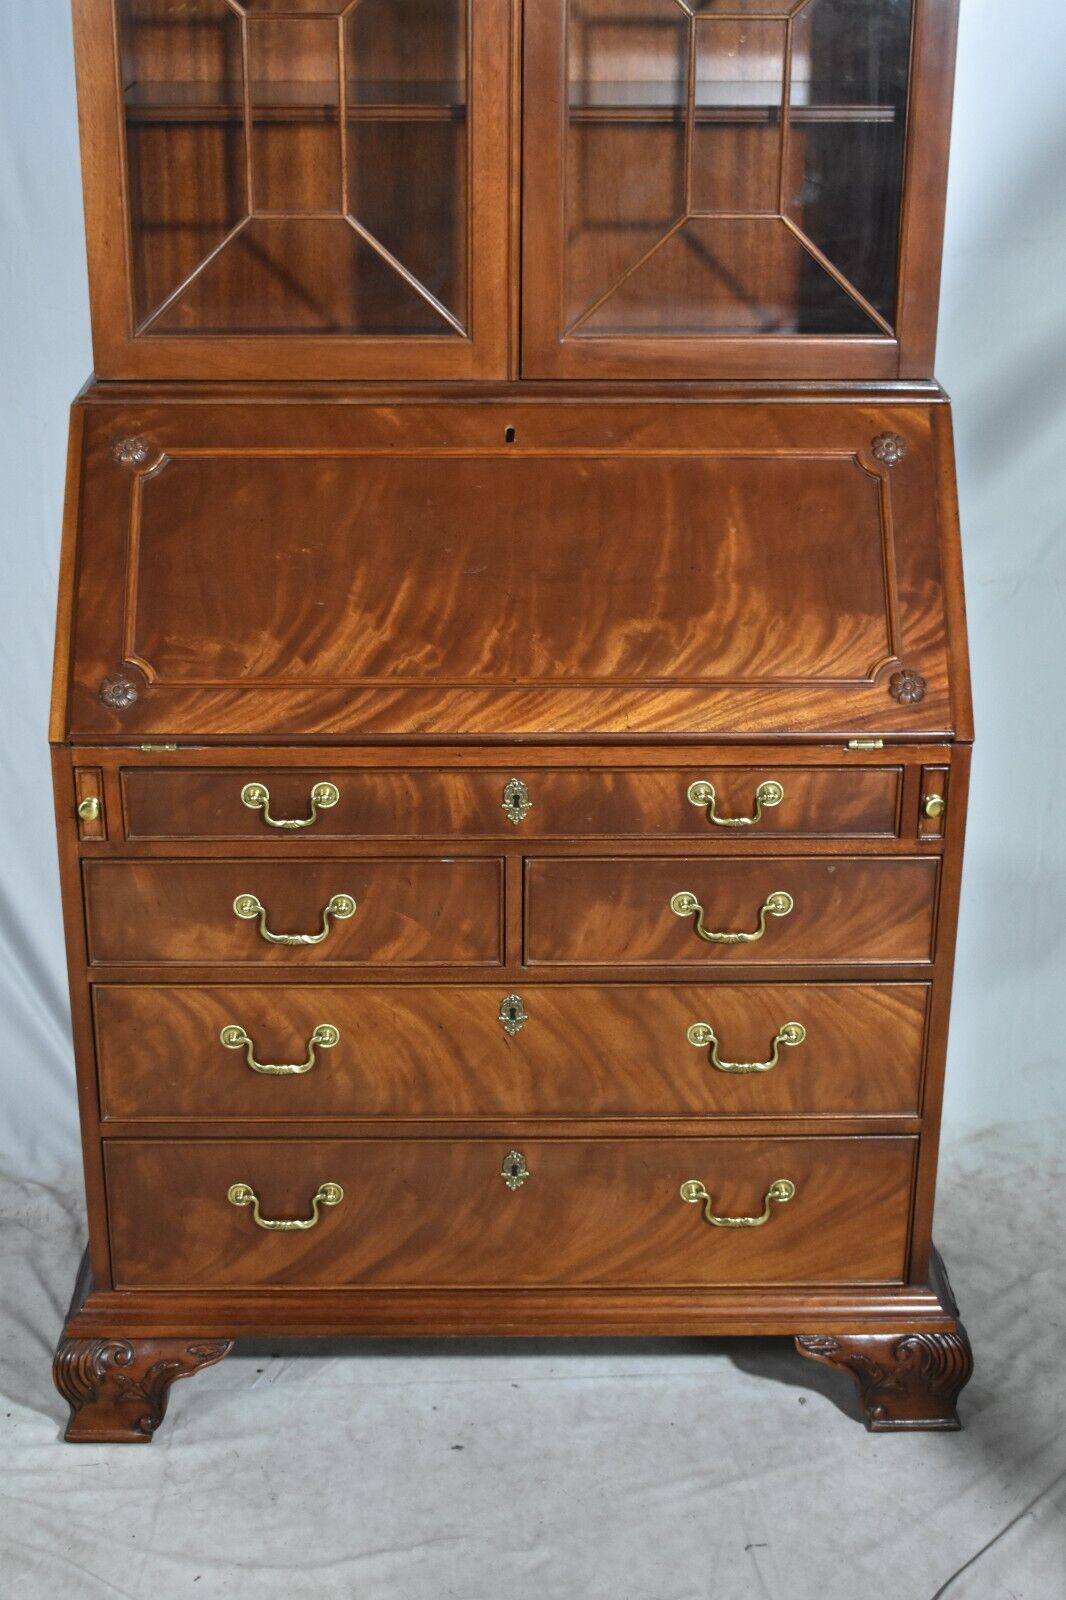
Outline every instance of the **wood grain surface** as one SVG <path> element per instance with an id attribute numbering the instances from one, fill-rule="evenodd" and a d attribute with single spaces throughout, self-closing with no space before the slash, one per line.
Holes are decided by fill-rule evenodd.
<path id="1" fill-rule="evenodd" d="M 709 820 L 707 808 L 690 804 L 686 792 L 696 780 L 714 783 L 717 815 L 729 819 L 754 816 L 756 789 L 770 779 L 786 791 L 780 805 L 763 810 L 757 826 L 743 830 L 743 836 L 891 838 L 897 833 L 901 770 L 897 767 L 859 769 L 837 766 L 777 769 L 772 765 L 716 769 L 710 756 L 699 766 L 661 770 L 638 769 L 527 771 L 527 754 L 515 751 L 510 765 L 491 771 L 353 771 L 335 758 L 318 767 L 280 768 L 266 764 L 209 769 L 133 769 L 122 772 L 123 811 L 129 840 L 276 838 L 260 813 L 241 804 L 241 790 L 252 781 L 268 786 L 272 816 L 306 819 L 313 785 L 329 780 L 341 791 L 338 802 L 295 838 L 572 837 L 672 835 L 721 841 L 739 835 Z M 513 776 L 527 783 L 531 808 L 518 824 L 503 809 L 503 791 Z"/>
<path id="2" fill-rule="evenodd" d="M 568 985 L 522 985 L 520 1000 L 528 1020 L 511 1036 L 499 1022 L 504 986 L 155 986 L 107 984 L 94 989 L 95 1026 L 103 1116 L 115 1121 L 228 1118 L 289 1124 L 312 1118 L 462 1118 L 639 1116 L 917 1115 L 924 1058 L 928 988 L 922 984 Z M 337 1028 L 341 1039 L 305 1075 L 257 1075 L 243 1051 L 224 1047 L 221 1030 L 239 1024 L 253 1041 L 259 1064 L 301 1064 L 308 1059 L 307 1043 L 322 1022 Z M 796 1020 L 807 1032 L 802 1045 L 779 1048 L 779 1065 L 762 1074 L 729 1074 L 712 1066 L 710 1047 L 689 1044 L 686 1030 L 698 1020 L 714 1027 L 721 1061 L 764 1063 L 783 1024 Z"/>
<path id="3" fill-rule="evenodd" d="M 82 463 L 82 516 L 96 531 L 67 580 L 76 586 L 69 733 L 90 739 L 360 738 L 670 737 L 893 733 L 913 737 L 950 734 L 953 721 L 937 507 L 948 486 L 933 442 L 948 420 L 941 407 L 811 403 L 667 405 L 505 404 L 426 406 L 216 404 L 89 407 Z M 873 453 L 873 441 L 888 431 L 903 440 L 905 459 L 890 467 Z M 115 438 L 142 438 L 147 456 L 133 468 L 114 459 Z M 922 693 L 904 701 L 893 696 L 892 680 L 905 669 L 922 678 Z M 108 702 L 103 686 L 118 677 L 130 686 L 120 705 Z"/>
<path id="4" fill-rule="evenodd" d="M 270 860 L 91 862 L 85 866 L 86 913 L 90 958 L 94 962 L 152 962 L 263 963 L 281 967 L 347 962 L 359 964 L 498 964 L 501 958 L 501 863 L 490 860 L 388 860 L 275 862 Z M 352 896 L 358 905 L 352 918 L 333 921 L 327 939 L 312 947 L 275 946 L 263 940 L 255 922 L 238 919 L 233 908 L 237 895 L 255 894 L 267 910 L 269 931 L 282 934 L 318 934 L 325 906 L 337 893 Z"/>
<path id="5" fill-rule="evenodd" d="M 117 1287 L 382 1286 L 660 1285 L 898 1282 L 904 1274 L 915 1143 L 912 1139 L 549 1140 L 533 1137 L 520 1145 L 532 1176 L 513 1193 L 500 1176 L 509 1145 L 500 1140 L 108 1141 L 105 1152 L 115 1279 Z M 720 1214 L 759 1215 L 767 1189 L 778 1178 L 791 1178 L 798 1192 L 760 1228 L 720 1229 L 706 1223 L 701 1207 L 681 1201 L 678 1187 L 691 1178 L 704 1182 Z M 237 1182 L 253 1186 L 267 1219 L 305 1218 L 320 1183 L 340 1183 L 345 1198 L 306 1233 L 270 1233 L 257 1227 L 249 1210 L 228 1204 L 226 1191 Z"/>
<path id="6" fill-rule="evenodd" d="M 526 960 L 530 965 L 669 964 L 701 967 L 708 972 L 731 966 L 785 963 L 928 963 L 931 959 L 939 863 L 927 858 L 883 858 L 835 857 L 645 858 L 530 859 L 526 868 Z M 760 907 L 777 890 L 791 894 L 795 905 L 789 915 L 767 918 L 764 936 L 755 943 L 723 944 L 705 942 L 697 935 L 694 916 L 678 917 L 671 909 L 671 897 L 684 890 L 694 893 L 704 909 L 706 926 L 712 931 L 753 932 L 758 927 Z"/>

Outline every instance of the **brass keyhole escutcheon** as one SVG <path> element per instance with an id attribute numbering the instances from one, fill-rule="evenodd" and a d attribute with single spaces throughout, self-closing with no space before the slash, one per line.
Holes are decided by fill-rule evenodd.
<path id="1" fill-rule="evenodd" d="M 512 1149 L 505 1157 L 501 1170 L 501 1175 L 509 1190 L 514 1191 L 520 1188 L 532 1175 L 521 1152 Z"/>
<path id="2" fill-rule="evenodd" d="M 514 1037 L 520 1032 L 528 1017 L 522 998 L 519 994 L 515 993 L 505 997 L 500 1006 L 498 1014 L 498 1019 L 508 1035 Z"/>
<path id="3" fill-rule="evenodd" d="M 517 825 L 523 821 L 532 808 L 528 787 L 521 779 L 513 778 L 505 786 L 501 804 L 512 824 Z"/>

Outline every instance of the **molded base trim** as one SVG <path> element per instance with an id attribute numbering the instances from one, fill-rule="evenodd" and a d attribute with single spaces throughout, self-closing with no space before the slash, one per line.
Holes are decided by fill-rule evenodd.
<path id="1" fill-rule="evenodd" d="M 701 1292 L 562 1289 L 524 1290 L 502 1298 L 486 1290 L 283 1290 L 216 1293 L 94 1291 L 84 1262 L 54 1366 L 55 1383 L 72 1407 L 66 1438 L 74 1442 L 148 1442 L 163 1420 L 171 1384 L 225 1358 L 237 1337 L 632 1337 L 782 1335 L 793 1337 L 800 1355 L 852 1373 L 870 1431 L 957 1430 L 956 1400 L 972 1373 L 972 1352 L 939 1257 L 934 1251 L 930 1286 L 863 1286 L 813 1290 L 729 1288 Z"/>

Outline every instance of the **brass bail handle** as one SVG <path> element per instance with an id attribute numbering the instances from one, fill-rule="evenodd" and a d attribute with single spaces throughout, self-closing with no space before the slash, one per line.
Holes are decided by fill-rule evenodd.
<path id="1" fill-rule="evenodd" d="M 700 1180 L 687 1180 L 680 1188 L 680 1199 L 689 1204 L 703 1204 L 705 1220 L 714 1227 L 735 1229 L 761 1227 L 770 1219 L 772 1205 L 785 1204 L 796 1195 L 796 1185 L 788 1178 L 774 1181 L 766 1191 L 762 1214 L 755 1216 L 723 1216 L 715 1214 L 711 1195 Z"/>
<path id="2" fill-rule="evenodd" d="M 263 1217 L 260 1207 L 260 1200 L 253 1188 L 245 1183 L 237 1183 L 228 1188 L 227 1197 L 230 1204 L 238 1208 L 251 1207 L 254 1221 L 258 1227 L 270 1231 L 306 1231 L 316 1226 L 319 1220 L 321 1206 L 336 1206 L 344 1199 L 344 1191 L 338 1183 L 327 1182 L 320 1185 L 311 1201 L 312 1216 L 305 1219 L 271 1219 Z"/>
<path id="3" fill-rule="evenodd" d="M 323 910 L 321 930 L 314 934 L 279 934 L 271 932 L 267 926 L 267 911 L 255 894 L 240 894 L 233 902 L 234 913 L 242 920 L 258 922 L 258 930 L 261 937 L 270 944 L 289 947 L 318 945 L 327 938 L 331 930 L 331 919 L 346 920 L 353 916 L 357 908 L 356 902 L 352 896 L 345 894 L 333 895 Z"/>
<path id="4" fill-rule="evenodd" d="M 762 781 L 756 788 L 752 815 L 731 818 L 718 815 L 716 808 L 716 789 L 709 780 L 698 780 L 689 785 L 687 797 L 691 804 L 705 810 L 709 821 L 718 827 L 739 828 L 755 826 L 762 820 L 764 810 L 772 809 L 781 804 L 785 795 L 784 787 L 776 780 Z"/>
<path id="5" fill-rule="evenodd" d="M 245 785 L 240 796 L 243 805 L 252 810 L 259 811 L 265 824 L 275 829 L 285 831 L 295 831 L 309 828 L 318 820 L 319 812 L 334 807 L 340 799 L 339 789 L 332 782 L 318 782 L 311 788 L 309 800 L 310 815 L 305 818 L 290 819 L 273 817 L 270 812 L 270 792 L 266 785 L 260 782 L 252 782 Z"/>
<path id="6" fill-rule="evenodd" d="M 776 891 L 768 896 L 759 911 L 757 928 L 751 932 L 716 931 L 706 928 L 704 920 L 705 912 L 696 895 L 688 891 L 683 891 L 671 896 L 670 909 L 679 917 L 696 916 L 695 930 L 700 938 L 707 942 L 723 944 L 753 943 L 762 939 L 766 931 L 768 916 L 779 918 L 789 915 L 795 906 L 791 895 L 784 891 Z"/>
<path id="7" fill-rule="evenodd" d="M 713 1027 L 705 1022 L 696 1022 L 688 1028 L 686 1036 L 690 1044 L 697 1048 L 711 1047 L 710 1062 L 721 1073 L 742 1075 L 764 1073 L 772 1070 L 778 1065 L 781 1047 L 795 1048 L 806 1040 L 806 1031 L 802 1024 L 795 1022 L 786 1022 L 777 1032 L 772 1042 L 770 1059 L 760 1062 L 743 1062 L 723 1061 L 719 1054 L 719 1042 Z"/>
<path id="8" fill-rule="evenodd" d="M 277 1076 L 303 1075 L 312 1070 L 317 1060 L 316 1049 L 331 1049 L 340 1042 L 340 1031 L 332 1024 L 322 1023 L 315 1027 L 308 1041 L 306 1059 L 300 1064 L 264 1064 L 256 1060 L 254 1043 L 242 1026 L 235 1024 L 226 1025 L 220 1032 L 220 1042 L 229 1050 L 245 1049 L 248 1067 L 257 1074 Z"/>

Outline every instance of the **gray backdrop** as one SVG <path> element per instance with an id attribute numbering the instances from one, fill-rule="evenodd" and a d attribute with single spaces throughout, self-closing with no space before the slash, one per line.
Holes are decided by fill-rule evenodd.
<path id="1" fill-rule="evenodd" d="M 1059 694 L 1066 601 L 1064 462 L 1066 455 L 1066 102 L 1061 85 L 1066 56 L 1066 9 L 1060 0 L 964 0 L 938 374 L 955 399 L 978 734 L 946 1113 L 949 1129 L 1021 1120 L 1066 1108 L 1066 1076 L 1060 1064 L 1063 892 L 1062 810 L 1066 808 L 1066 773 Z M 68 0 L 1 0 L 0 21 L 0 681 L 3 690 L 0 807 L 0 1165 L 46 1178 L 68 1168 L 77 1145 L 46 737 L 67 408 L 91 367 Z"/>

